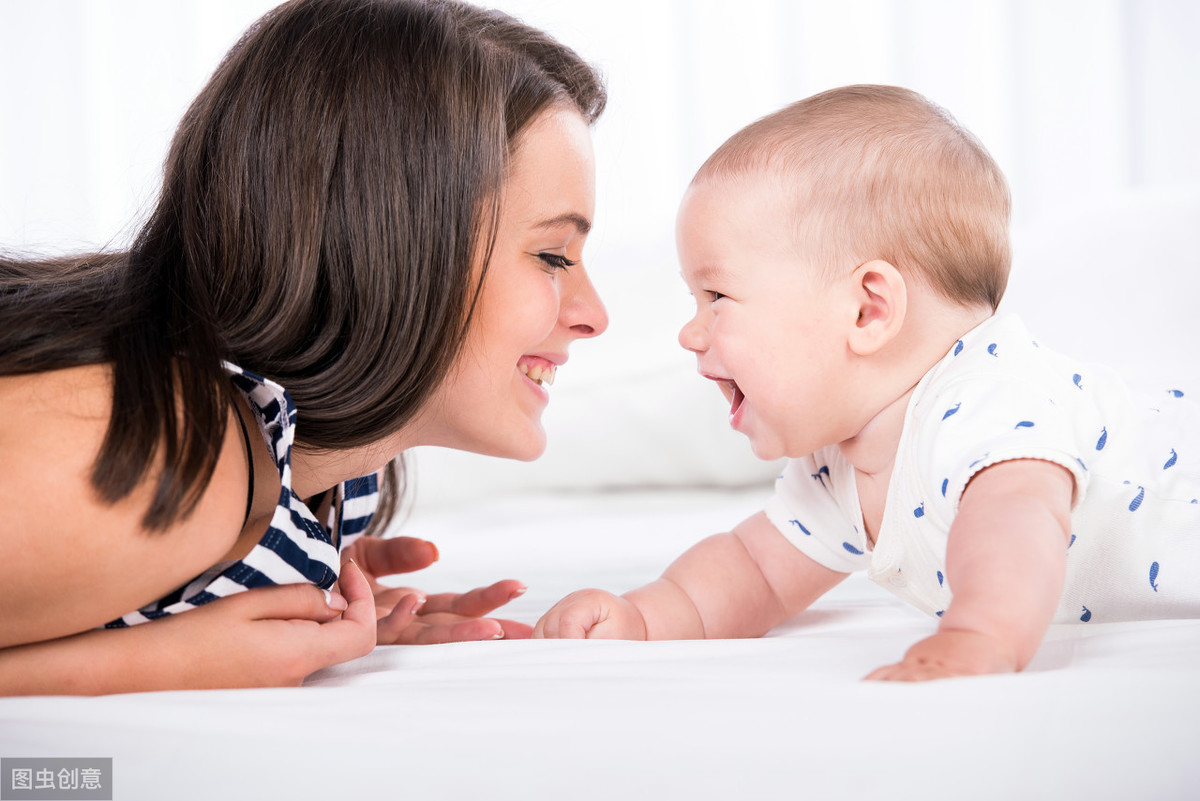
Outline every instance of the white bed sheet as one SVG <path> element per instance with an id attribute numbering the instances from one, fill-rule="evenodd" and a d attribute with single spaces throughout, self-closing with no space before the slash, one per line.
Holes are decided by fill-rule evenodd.
<path id="1" fill-rule="evenodd" d="M 520 641 L 414 647 L 382 647 L 363 659 L 321 672 L 299 689 L 149 693 L 95 698 L 0 699 L 0 757 L 113 757 L 116 799 L 385 798 L 424 799 L 662 799 L 796 798 L 981 799 L 1183 799 L 1200 797 L 1200 621 L 1076 625 L 1054 629 L 1025 674 L 903 685 L 859 682 L 868 670 L 894 659 L 935 624 L 856 575 L 795 620 L 760 640 L 687 642 Z M 420 512 L 404 532 L 437 541 L 443 558 L 419 580 L 429 590 L 464 589 L 504 577 L 522 578 L 531 589 L 510 608 L 508 616 L 531 622 L 562 594 L 586 585 L 621 591 L 651 579 L 690 542 L 732 525 L 761 505 L 769 489 L 711 490 L 562 494 L 501 499 L 463 509 Z"/>

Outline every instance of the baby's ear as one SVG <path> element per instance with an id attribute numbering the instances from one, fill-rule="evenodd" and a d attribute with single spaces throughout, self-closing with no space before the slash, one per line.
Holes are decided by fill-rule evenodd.
<path id="1" fill-rule="evenodd" d="M 852 351 L 861 356 L 873 355 L 894 339 L 901 331 L 907 311 L 907 285 L 902 275 L 891 263 L 880 260 L 873 260 L 858 267 L 851 276 L 857 307 L 857 319 L 850 334 L 849 344 Z"/>

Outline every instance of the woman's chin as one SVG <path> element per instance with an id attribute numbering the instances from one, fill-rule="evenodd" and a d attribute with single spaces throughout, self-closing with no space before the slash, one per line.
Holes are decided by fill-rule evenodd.
<path id="1" fill-rule="evenodd" d="M 533 461 L 543 455 L 547 446 L 547 437 L 540 423 L 535 428 L 507 441 L 496 443 L 494 447 L 487 450 L 486 454 L 502 458 L 527 462 Z"/>
<path id="2" fill-rule="evenodd" d="M 519 461 L 530 462 L 535 460 L 543 455 L 546 449 L 546 439 L 544 433 L 535 441 L 531 441 L 524 443 L 513 454 L 507 457 Z"/>

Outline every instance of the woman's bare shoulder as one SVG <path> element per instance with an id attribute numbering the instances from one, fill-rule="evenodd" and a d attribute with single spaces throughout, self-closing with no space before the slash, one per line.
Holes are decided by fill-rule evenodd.
<path id="1" fill-rule="evenodd" d="M 91 469 L 107 430 L 111 388 L 111 369 L 102 364 L 32 374 L 0 377 L 0 505 L 7 523 L 0 531 L 0 559 L 10 580 L 0 587 L 0 647 L 62 636 L 95 627 L 165 595 L 220 560 L 238 537 L 243 521 L 248 473 L 237 423 L 228 426 L 215 473 L 193 514 L 162 531 L 146 531 L 141 522 L 161 474 L 153 467 L 130 495 L 111 505 L 100 498 L 91 482 Z"/>

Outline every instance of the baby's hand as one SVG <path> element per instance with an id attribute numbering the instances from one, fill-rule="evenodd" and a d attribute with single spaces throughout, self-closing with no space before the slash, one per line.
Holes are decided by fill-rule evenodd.
<path id="1" fill-rule="evenodd" d="M 641 612 L 628 600 L 600 590 L 589 589 L 572 593 L 559 602 L 538 621 L 533 630 L 533 638 L 612 639 L 646 640 L 646 626 Z"/>
<path id="2" fill-rule="evenodd" d="M 901 662 L 880 668 L 866 676 L 865 680 L 906 681 L 920 681 L 943 678 L 994 673 L 1007 673 L 1017 671 L 1017 662 L 1012 647 L 993 637 L 981 633 L 964 630 L 948 630 L 939 632 L 919 642 L 910 648 Z"/>

